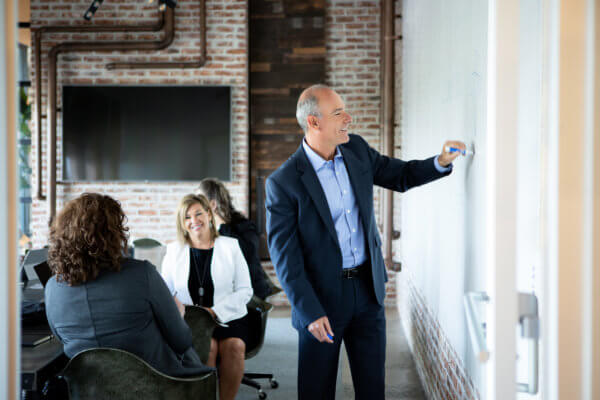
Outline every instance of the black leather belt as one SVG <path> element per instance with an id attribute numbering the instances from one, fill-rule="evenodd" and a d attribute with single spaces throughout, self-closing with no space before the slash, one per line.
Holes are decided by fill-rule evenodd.
<path id="1" fill-rule="evenodd" d="M 359 277 L 369 270 L 368 268 L 369 266 L 368 260 L 362 264 L 358 266 L 350 268 L 346 268 L 342 270 L 342 277 L 345 279 L 354 279 Z"/>

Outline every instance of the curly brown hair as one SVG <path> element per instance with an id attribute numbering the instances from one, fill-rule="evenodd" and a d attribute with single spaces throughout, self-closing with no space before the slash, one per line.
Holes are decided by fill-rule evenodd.
<path id="1" fill-rule="evenodd" d="M 120 271 L 122 257 L 127 253 L 128 233 L 128 228 L 124 226 L 126 222 L 126 217 L 119 202 L 108 196 L 95 193 L 85 193 L 77 198 L 67 203 L 50 227 L 48 262 L 53 271 L 57 276 L 57 281 L 63 281 L 72 286 L 87 282 L 96 279 L 102 270 Z"/>

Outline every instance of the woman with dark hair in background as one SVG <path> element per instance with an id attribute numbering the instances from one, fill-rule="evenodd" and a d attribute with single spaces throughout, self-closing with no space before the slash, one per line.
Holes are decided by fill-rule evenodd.
<path id="1" fill-rule="evenodd" d="M 67 203 L 53 223 L 50 230 L 49 264 L 55 274 L 45 286 L 45 299 L 47 318 L 52 332 L 63 344 L 66 355 L 71 358 L 79 352 L 90 348 L 107 347 L 125 350 L 138 356 L 163 373 L 174 376 L 190 376 L 208 372 L 214 370 L 203 365 L 193 348 L 191 331 L 184 321 L 165 283 L 153 265 L 147 262 L 125 258 L 128 239 L 127 229 L 124 225 L 126 218 L 119 203 L 110 197 L 93 193 L 86 193 Z"/>
<path id="2" fill-rule="evenodd" d="M 224 236 L 237 238 L 249 268 L 254 295 L 264 300 L 271 293 L 263 271 L 258 253 L 259 243 L 259 237 L 256 225 L 238 211 L 234 209 L 230 194 L 222 182 L 215 178 L 206 178 L 201 181 L 195 193 L 203 195 L 209 200 L 215 219 L 219 233 Z"/>

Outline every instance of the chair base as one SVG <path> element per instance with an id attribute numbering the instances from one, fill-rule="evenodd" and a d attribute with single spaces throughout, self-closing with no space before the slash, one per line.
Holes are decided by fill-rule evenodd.
<path id="1" fill-rule="evenodd" d="M 242 384 L 255 388 L 258 392 L 259 399 L 263 400 L 267 398 L 267 394 L 262 390 L 260 383 L 257 382 L 256 379 L 269 379 L 269 381 L 271 388 L 277 388 L 279 385 L 277 381 L 273 378 L 273 374 L 261 373 L 244 373 L 242 380 Z"/>

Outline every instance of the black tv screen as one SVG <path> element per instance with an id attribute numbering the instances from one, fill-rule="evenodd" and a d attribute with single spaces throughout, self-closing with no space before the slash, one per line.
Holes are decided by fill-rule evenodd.
<path id="1" fill-rule="evenodd" d="M 63 181 L 174 181 L 199 180 L 205 177 L 215 177 L 226 181 L 230 180 L 231 160 L 231 88 L 227 86 L 63 86 L 62 116 L 63 126 Z"/>

